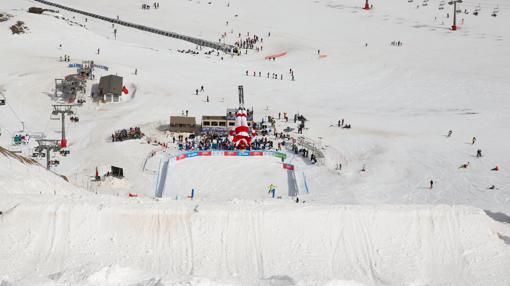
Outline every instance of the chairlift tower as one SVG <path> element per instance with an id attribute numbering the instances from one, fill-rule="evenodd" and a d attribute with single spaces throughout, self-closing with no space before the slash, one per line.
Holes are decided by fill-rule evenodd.
<path id="1" fill-rule="evenodd" d="M 49 171 L 51 165 L 50 162 L 50 151 L 59 151 L 60 149 L 60 142 L 59 140 L 55 140 L 41 139 L 42 140 L 37 140 L 38 145 L 35 149 L 37 153 L 38 152 L 41 153 L 45 151 L 46 153 L 46 167 Z"/>
<path id="2" fill-rule="evenodd" d="M 65 134 L 65 114 L 72 115 L 75 113 L 72 109 L 74 105 L 52 105 L 53 107 L 52 115 L 56 115 L 61 114 L 62 131 L 61 136 L 61 140 L 60 147 L 62 148 L 66 148 L 67 146 L 67 140 Z"/>
<path id="3" fill-rule="evenodd" d="M 453 0 L 447 3 L 450 5 L 453 5 L 454 9 L 453 16 L 453 24 L 451 28 L 453 32 L 457 30 L 456 20 L 457 8 L 457 3 L 462 3 L 462 0 Z"/>

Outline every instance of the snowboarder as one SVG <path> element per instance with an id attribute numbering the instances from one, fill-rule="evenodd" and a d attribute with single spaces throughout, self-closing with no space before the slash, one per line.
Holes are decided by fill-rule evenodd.
<path id="1" fill-rule="evenodd" d="M 451 136 L 453 132 L 454 131 L 450 130 L 449 129 L 447 137 L 451 137 Z"/>
<path id="2" fill-rule="evenodd" d="M 499 171 L 499 167 L 497 164 L 495 167 L 490 170 L 494 171 Z"/>
<path id="3" fill-rule="evenodd" d="M 466 163 L 461 165 L 459 168 L 463 169 L 467 169 L 470 164 L 470 162 L 468 162 Z"/>
<path id="4" fill-rule="evenodd" d="M 495 185 L 491 185 L 488 189 L 492 190 L 496 189 Z"/>

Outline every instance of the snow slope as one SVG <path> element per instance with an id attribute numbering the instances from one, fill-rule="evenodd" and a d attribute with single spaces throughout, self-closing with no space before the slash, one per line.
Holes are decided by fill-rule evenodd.
<path id="1" fill-rule="evenodd" d="M 59 138 L 60 122 L 50 120 L 54 80 L 76 71 L 57 59 L 67 53 L 73 63 L 91 59 L 110 68 L 109 72 L 97 70 L 95 84 L 100 75 L 119 74 L 132 92 L 121 104 L 99 105 L 88 102 L 78 109 L 80 123 L 67 123 L 71 154 L 65 158 L 54 155 L 62 163 L 53 170 L 68 177 L 73 186 L 41 169 L 0 157 L 0 210 L 16 208 L 6 216 L 0 216 L 0 279 L 16 285 L 53 284 L 61 285 L 178 284 L 205 285 L 219 283 L 270 285 L 314 284 L 415 285 L 508 285 L 509 271 L 508 223 L 494 222 L 481 209 L 500 221 L 507 221 L 510 213 L 510 155 L 508 148 L 510 119 L 509 44 L 510 7 L 502 1 L 481 0 L 481 15 L 461 14 L 465 21 L 458 32 L 449 31 L 451 7 L 438 11 L 439 1 L 430 1 L 427 7 L 405 1 L 376 1 L 370 13 L 359 9 L 363 1 L 346 0 L 256 1 L 201 1 L 166 1 L 159 10 L 141 11 L 141 1 L 58 0 L 60 4 L 215 41 L 227 31 L 226 43 L 235 42 L 239 33 L 264 37 L 263 52 L 250 51 L 240 57 L 181 54 L 178 49 L 194 49 L 195 45 L 119 26 L 116 41 L 111 24 L 60 11 L 63 18 L 25 13 L 29 6 L 40 5 L 28 0 L 2 0 L 0 10 L 14 16 L 0 25 L 0 89 L 9 106 L 0 106 L 0 146 L 14 150 L 10 138 L 24 126 L 28 133 L 44 132 L 48 138 Z M 256 117 L 299 112 L 309 119 L 304 135 L 321 145 L 326 156 L 325 166 L 314 166 L 296 156 L 297 175 L 306 175 L 311 193 L 299 195 L 306 205 L 280 200 L 262 199 L 247 190 L 243 200 L 233 200 L 232 181 L 213 174 L 207 184 L 187 173 L 231 171 L 221 159 L 203 167 L 190 160 L 182 170 L 180 193 L 188 194 L 190 186 L 200 184 L 228 190 L 227 196 L 215 191 L 193 202 L 166 200 L 154 203 L 147 198 L 127 199 L 127 192 L 153 197 L 158 160 L 168 155 L 158 147 L 141 140 L 111 143 L 107 140 L 115 130 L 139 125 L 148 136 L 171 141 L 156 128 L 187 109 L 192 116 L 223 114 L 226 108 L 237 106 L 237 85 L 244 85 L 246 105 L 254 108 Z M 90 180 L 97 166 L 123 166 L 126 179 L 93 185 Z M 25 35 L 11 35 L 9 26 L 22 19 L 30 29 Z M 246 183 L 266 185 L 267 175 L 258 168 Z M 341 117 L 354 127 L 349 130 L 333 127 Z M 284 80 L 265 79 L 266 72 L 284 74 Z M 288 53 L 273 62 L 264 60 L 265 55 Z M 472 11 L 477 4 L 466 0 L 461 9 Z M 490 12 L 499 3 L 500 16 L 490 17 Z M 279 120 L 278 130 L 296 125 Z M 205 92 L 196 97 L 193 91 L 204 84 Z M 245 71 L 262 73 L 262 77 L 245 76 Z M 297 81 L 290 81 L 288 70 L 293 68 Z M 20 151 L 30 155 L 35 142 Z M 403 47 L 390 46 L 390 41 L 403 41 Z M 484 157 L 475 159 L 476 149 L 482 149 Z M 334 171 L 336 163 L 343 163 L 342 172 Z M 465 170 L 457 167 L 469 161 L 471 166 Z M 428 189 L 429 180 L 436 182 L 433 190 Z M 502 169 L 498 172 L 490 171 L 496 164 Z M 453 130 L 453 136 L 446 139 L 447 130 Z M 316 56 L 319 48 L 326 58 Z M 59 196 L 70 191 L 77 195 Z M 359 172 L 364 164 L 368 172 Z"/>
<path id="2" fill-rule="evenodd" d="M 85 200 L 83 204 L 55 203 L 51 204 L 35 203 L 20 206 L 8 216 L 1 218 L 2 226 L 0 251 L 6 259 L 0 260 L 0 269 L 9 275 L 5 279 L 17 285 L 17 279 L 31 275 L 40 275 L 39 282 L 48 281 L 50 285 L 124 285 L 135 276 L 142 285 L 154 285 L 147 282 L 160 280 L 161 285 L 170 285 L 197 277 L 234 285 L 321 285 L 334 280 L 351 280 L 367 285 L 509 285 L 508 270 L 510 266 L 509 238 L 510 228 L 494 222 L 480 210 L 468 207 L 429 206 L 339 206 L 328 208 L 316 205 L 296 205 L 292 202 L 256 204 L 207 204 L 194 207 L 194 203 L 141 201 L 121 204 Z"/>

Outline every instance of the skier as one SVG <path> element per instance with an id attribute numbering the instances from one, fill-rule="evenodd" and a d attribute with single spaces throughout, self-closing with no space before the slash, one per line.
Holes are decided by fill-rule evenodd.
<path id="1" fill-rule="evenodd" d="M 98 56 L 100 53 L 100 49 L 98 47 L 97 52 Z"/>
<path id="2" fill-rule="evenodd" d="M 188 110 L 185 111 L 186 117 L 188 116 Z"/>
<path id="3" fill-rule="evenodd" d="M 364 163 L 363 166 L 361 170 L 361 172 L 366 172 L 366 167 Z"/>
<path id="4" fill-rule="evenodd" d="M 209 102 L 209 96 L 206 97 L 206 102 Z"/>
<path id="5" fill-rule="evenodd" d="M 434 188 L 433 187 L 433 183 L 434 184 L 433 180 L 430 180 L 430 189 Z"/>
<path id="6" fill-rule="evenodd" d="M 135 68 L 135 75 L 137 75 L 137 68 Z"/>
<path id="7" fill-rule="evenodd" d="M 482 157 L 482 153 L 481 149 L 478 149 L 477 152 L 476 157 L 478 158 Z"/>
<path id="8" fill-rule="evenodd" d="M 199 91 L 197 88 L 195 91 L 196 95 L 198 95 Z"/>
<path id="9" fill-rule="evenodd" d="M 200 91 L 203 92 L 204 92 L 204 86 L 202 84 Z"/>
<path id="10" fill-rule="evenodd" d="M 491 185 L 488 189 L 492 190 L 496 189 L 495 185 Z"/>
<path id="11" fill-rule="evenodd" d="M 299 198 L 297 196 L 295 202 L 298 203 L 299 203 Z"/>
<path id="12" fill-rule="evenodd" d="M 451 137 L 451 136 L 453 132 L 454 131 L 450 130 L 449 129 L 447 137 Z"/>
<path id="13" fill-rule="evenodd" d="M 476 137 L 473 137 L 472 140 L 472 145 L 474 145 L 476 141 Z"/>

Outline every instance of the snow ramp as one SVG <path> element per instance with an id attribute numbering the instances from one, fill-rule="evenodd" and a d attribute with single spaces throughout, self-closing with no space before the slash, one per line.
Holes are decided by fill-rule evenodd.
<path id="1" fill-rule="evenodd" d="M 190 279 L 200 277 L 224 283 L 239 285 L 321 285 L 334 280 L 356 281 L 365 285 L 510 285 L 510 246 L 501 238 L 508 237 L 510 227 L 492 220 L 481 210 L 469 207 L 435 206 L 335 206 L 313 205 L 281 201 L 270 204 L 202 204 L 198 207 L 194 202 L 172 201 L 155 202 L 149 199 L 142 202 L 123 201 L 122 205 L 102 202 L 99 198 L 97 203 L 59 203 L 49 204 L 22 203 L 8 215 L 0 218 L 0 233 L 1 273 L 13 281 L 35 277 L 50 277 L 56 284 L 65 270 L 96 265 L 117 265 L 149 274 L 156 279 Z M 284 281 L 279 284 L 262 284 L 273 279 Z M 71 285 L 85 285 L 87 281 L 77 281 Z M 79 274 L 73 279 L 83 279 Z"/>

